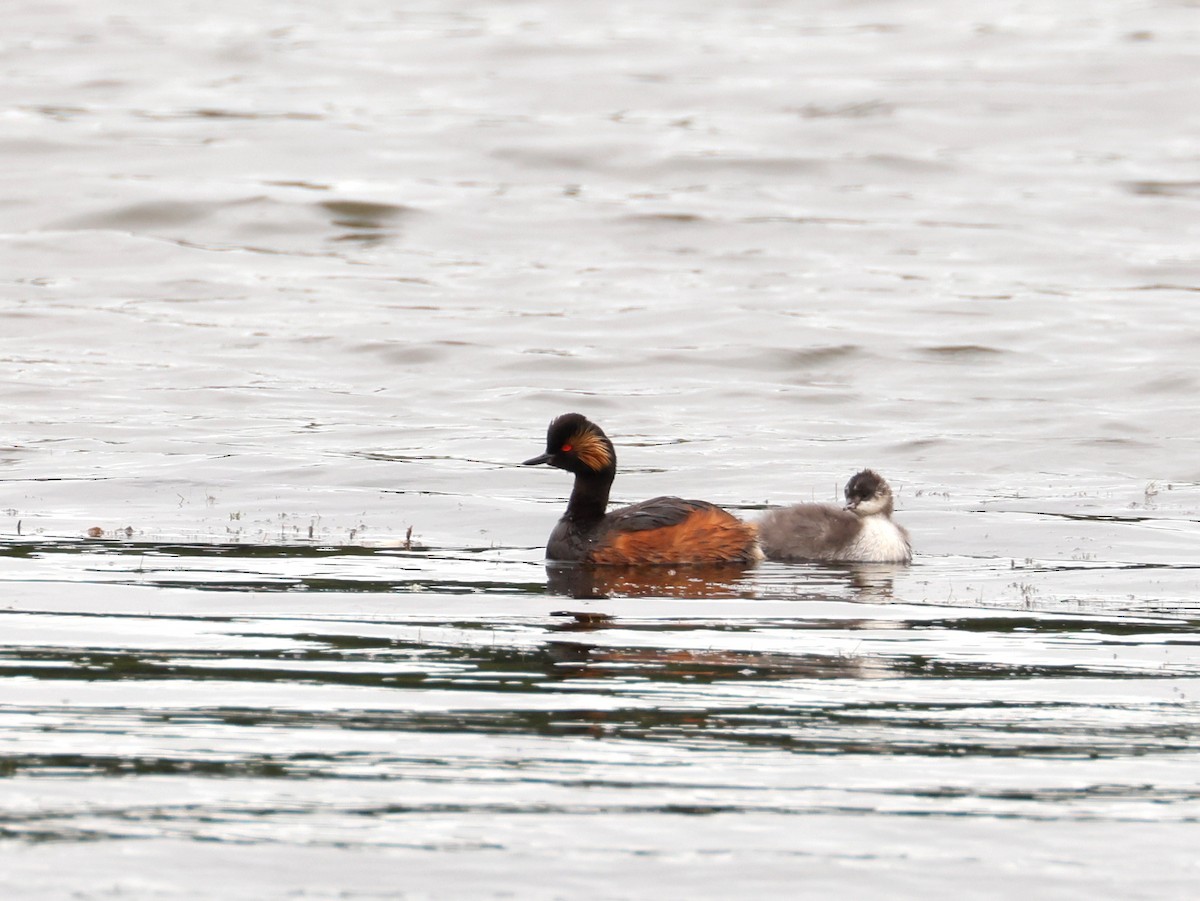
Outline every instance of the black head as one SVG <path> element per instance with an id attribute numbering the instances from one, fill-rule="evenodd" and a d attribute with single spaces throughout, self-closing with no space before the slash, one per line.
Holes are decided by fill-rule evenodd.
<path id="1" fill-rule="evenodd" d="M 525 461 L 523 465 L 547 464 L 580 475 L 590 475 L 615 472 L 616 462 L 615 450 L 611 442 L 600 428 L 579 413 L 566 413 L 551 421 L 548 429 L 546 453 Z"/>
<path id="2" fill-rule="evenodd" d="M 845 487 L 846 508 L 863 516 L 885 511 L 891 513 L 892 503 L 891 489 L 886 480 L 873 470 L 867 469 L 856 474 L 850 479 Z"/>

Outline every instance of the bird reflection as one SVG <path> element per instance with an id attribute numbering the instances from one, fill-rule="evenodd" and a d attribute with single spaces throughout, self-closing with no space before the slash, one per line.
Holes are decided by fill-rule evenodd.
<path id="1" fill-rule="evenodd" d="M 654 566 L 591 566 L 579 564 L 548 563 L 547 568 L 547 592 L 577 599 L 602 598 L 613 596 L 631 596 L 720 599 L 754 597 L 755 591 L 744 579 L 751 566 L 735 563 L 714 565 Z"/>
<path id="2" fill-rule="evenodd" d="M 547 565 L 547 593 L 582 600 L 616 597 L 726 599 L 778 598 L 781 592 L 796 599 L 846 599 L 847 593 L 863 601 L 891 600 L 895 575 L 905 569 L 904 565 L 872 564 L 777 565 L 765 571 L 766 581 L 750 578 L 751 567 L 739 565 L 623 567 L 552 563 Z M 668 680 L 763 680 L 805 678 L 879 678 L 891 671 L 885 662 L 853 656 L 660 647 L 617 647 L 588 643 L 580 633 L 591 633 L 598 642 L 606 630 L 632 628 L 626 618 L 595 610 L 554 610 L 553 615 L 562 619 L 550 627 L 552 631 L 580 636 L 549 641 L 546 648 L 556 679 L 611 678 L 614 674 L 636 672 L 640 676 Z M 672 619 L 672 629 L 712 628 L 710 619 L 693 623 Z M 840 619 L 839 628 L 862 628 L 867 624 Z"/>
<path id="3" fill-rule="evenodd" d="M 870 603 L 893 601 L 896 577 L 911 572 L 904 564 L 864 563 L 801 563 L 780 564 L 768 564 L 761 569 L 755 582 L 756 596 L 765 599 L 783 599 L 860 601 Z"/>
<path id="4" fill-rule="evenodd" d="M 895 577 L 899 574 L 907 572 L 908 567 L 904 564 L 890 563 L 855 563 L 841 567 L 848 577 L 848 583 L 859 599 L 870 601 L 877 600 L 891 600 L 893 597 Z"/>
<path id="5" fill-rule="evenodd" d="M 753 681 L 797 679 L 884 678 L 891 674 L 891 668 L 885 660 L 865 657 L 812 654 L 791 655 L 730 650 L 693 650 L 673 648 L 637 648 L 603 647 L 575 641 L 554 641 L 547 644 L 547 653 L 555 665 L 554 674 L 558 679 L 610 678 L 617 674 L 635 673 L 642 677 L 672 681 L 683 679 L 706 681 Z"/>
<path id="6" fill-rule="evenodd" d="M 848 592 L 851 599 L 869 602 L 894 600 L 895 579 L 911 571 L 904 564 L 872 563 L 774 564 L 759 573 L 763 578 L 750 579 L 753 567 L 740 564 L 665 566 L 591 566 L 573 563 L 547 563 L 547 593 L 578 599 L 600 599 L 612 597 L 723 599 L 749 599 L 757 597 L 779 597 L 781 591 L 806 599 L 822 596 L 843 599 Z"/>

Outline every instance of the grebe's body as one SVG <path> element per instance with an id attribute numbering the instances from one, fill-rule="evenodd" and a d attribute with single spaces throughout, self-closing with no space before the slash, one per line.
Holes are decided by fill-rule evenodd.
<path id="1" fill-rule="evenodd" d="M 567 413 L 553 420 L 548 428 L 546 453 L 525 461 L 525 465 L 547 464 L 574 473 L 575 481 L 566 511 L 555 527 L 547 545 L 547 557 L 552 560 L 615 565 L 744 563 L 760 559 L 755 528 L 712 503 L 675 497 L 659 497 L 606 513 L 611 486 L 616 472 L 616 454 L 611 442 L 600 428 L 578 413 Z"/>
<path id="2" fill-rule="evenodd" d="M 845 487 L 846 505 L 844 509 L 828 504 L 800 504 L 772 511 L 757 522 L 762 549 L 768 559 L 790 561 L 909 563 L 912 555 L 908 532 L 890 519 L 894 509 L 892 492 L 886 480 L 871 470 L 864 470 L 851 478 Z"/>

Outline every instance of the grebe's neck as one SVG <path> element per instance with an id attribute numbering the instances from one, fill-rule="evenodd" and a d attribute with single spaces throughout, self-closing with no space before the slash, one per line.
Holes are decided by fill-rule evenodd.
<path id="1" fill-rule="evenodd" d="M 894 499 L 892 495 L 888 494 L 885 502 L 877 512 L 879 514 L 886 518 L 890 519 L 894 512 Z"/>
<path id="2" fill-rule="evenodd" d="M 581 524 L 589 524 L 601 520 L 605 513 L 615 472 L 610 468 L 597 473 L 576 473 L 574 484 L 565 515 L 566 518 Z"/>

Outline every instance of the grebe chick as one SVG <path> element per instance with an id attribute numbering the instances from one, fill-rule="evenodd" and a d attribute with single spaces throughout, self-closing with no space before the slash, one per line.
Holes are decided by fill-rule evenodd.
<path id="1" fill-rule="evenodd" d="M 574 473 L 575 480 L 566 511 L 548 538 L 547 559 L 614 565 L 745 563 L 761 559 L 755 528 L 715 505 L 704 501 L 659 497 L 606 513 L 610 490 L 616 471 L 616 454 L 611 442 L 599 427 L 579 413 L 568 413 L 555 418 L 548 427 L 546 452 L 527 461 L 523 465 L 545 464 Z"/>
<path id="2" fill-rule="evenodd" d="M 894 509 L 892 492 L 886 480 L 871 469 L 854 474 L 845 487 L 846 507 L 840 508 L 831 504 L 805 503 L 771 511 L 758 522 L 761 547 L 768 559 L 785 561 L 869 562 L 874 563 L 909 563 L 912 555 L 908 532 L 890 519 Z"/>

